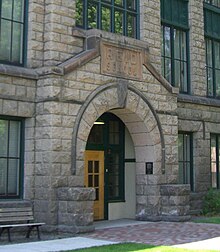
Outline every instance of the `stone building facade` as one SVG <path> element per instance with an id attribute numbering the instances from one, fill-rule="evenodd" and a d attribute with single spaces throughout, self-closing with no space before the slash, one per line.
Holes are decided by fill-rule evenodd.
<path id="1" fill-rule="evenodd" d="M 19 66 L 4 61 L 0 66 L 0 122 L 5 123 L 19 120 L 24 131 L 19 141 L 22 150 L 19 159 L 19 166 L 15 181 L 17 186 L 11 194 L 5 184 L 10 184 L 10 176 L 4 173 L 10 166 L 4 167 L 1 154 L 2 177 L 0 205 L 16 201 L 20 204 L 27 201 L 32 202 L 36 220 L 47 223 L 44 228 L 48 231 L 84 232 L 93 230 L 94 215 L 98 219 L 107 219 L 132 218 L 157 221 L 161 220 L 180 221 L 188 220 L 191 214 L 201 211 L 202 197 L 211 186 L 211 149 L 210 142 L 211 136 L 220 134 L 220 101 L 215 97 L 207 97 L 206 52 L 204 30 L 204 5 L 212 5 L 201 0 L 182 1 L 187 3 L 188 12 L 189 72 L 190 91 L 183 93 L 163 77 L 161 70 L 161 0 L 139 1 L 139 39 L 132 38 L 98 29 L 81 29 L 76 24 L 76 0 L 29 0 L 26 9 L 25 37 L 24 50 L 24 64 Z M 103 148 L 94 146 L 89 142 L 96 122 L 101 121 L 103 116 L 111 118 L 123 126 L 123 145 L 111 144 L 110 139 Z M 190 165 L 190 184 L 188 178 L 184 181 L 180 175 L 180 151 L 178 137 L 182 136 L 187 137 L 188 133 L 191 137 L 190 158 L 184 165 Z M 114 169 L 121 169 L 120 182 L 118 173 L 108 174 L 112 164 L 115 168 L 118 156 L 107 158 L 112 153 L 122 147 L 123 156 L 121 166 Z M 89 165 L 99 163 L 102 173 L 94 172 L 89 175 L 86 166 L 87 160 Z M 90 150 L 94 155 L 98 152 L 104 153 L 104 157 L 85 157 Z M 100 200 L 99 210 L 94 214 L 94 201 Z M 102 123 L 108 124 L 111 135 L 111 119 Z M 5 140 L 4 133 L 0 132 L 3 145 Z M 97 196 L 98 189 L 103 191 L 102 196 Z M 96 175 L 103 178 L 95 182 Z M 93 175 L 93 183 L 89 180 Z M 12 138 L 13 131 L 9 130 Z"/>

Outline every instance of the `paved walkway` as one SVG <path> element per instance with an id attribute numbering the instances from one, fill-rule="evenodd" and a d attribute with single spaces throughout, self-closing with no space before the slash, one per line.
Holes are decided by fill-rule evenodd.
<path id="1" fill-rule="evenodd" d="M 41 252 L 49 252 L 62 251 L 86 247 L 95 246 L 121 242 L 135 242 L 156 245 L 166 245 L 178 247 L 197 249 L 210 249 L 220 251 L 220 225 L 210 224 L 182 223 L 160 222 L 140 222 L 129 220 L 119 220 L 121 221 L 99 222 L 96 223 L 96 231 L 92 233 L 82 235 L 78 237 L 69 238 L 38 242 L 34 242 L 6 245 L 0 245 L 0 252 Z"/>

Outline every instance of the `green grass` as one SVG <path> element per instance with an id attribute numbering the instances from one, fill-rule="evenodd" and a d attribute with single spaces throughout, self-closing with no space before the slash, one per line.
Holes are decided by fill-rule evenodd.
<path id="1" fill-rule="evenodd" d="M 193 220 L 193 222 L 198 223 L 209 223 L 216 224 L 220 224 L 220 216 L 210 217 L 209 217 L 204 216 L 200 218 L 199 216 L 197 219 Z"/>
<path id="2" fill-rule="evenodd" d="M 143 244 L 131 243 L 120 243 L 122 244 L 117 244 L 101 246 L 88 248 L 82 249 L 72 250 L 68 252 L 113 252 L 111 251 L 120 252 L 196 252 L 214 252 L 211 250 L 191 250 L 178 248 L 174 248 L 165 246 L 156 246 Z"/>

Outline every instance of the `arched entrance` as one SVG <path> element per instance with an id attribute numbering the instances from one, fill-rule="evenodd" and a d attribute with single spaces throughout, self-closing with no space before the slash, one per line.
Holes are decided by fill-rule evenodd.
<path id="1" fill-rule="evenodd" d="M 116 83 L 108 84 L 101 86 L 90 94 L 78 113 L 73 131 L 72 167 L 72 173 L 79 177 L 79 181 L 85 177 L 85 154 L 90 133 L 94 126 L 94 123 L 106 112 L 116 115 L 122 121 L 126 127 L 128 134 L 133 141 L 134 153 L 133 159 L 134 161 L 134 169 L 135 173 L 132 175 L 134 183 L 132 186 L 136 190 L 135 199 L 135 217 L 141 219 L 145 219 L 149 216 L 159 216 L 161 206 L 160 193 L 160 185 L 165 179 L 164 175 L 165 167 L 164 138 L 160 121 L 154 109 L 148 100 L 139 90 L 123 81 Z M 108 208 L 109 213 L 107 217 L 117 212 L 116 208 L 111 204 Z M 153 165 L 153 169 L 151 174 L 146 173 L 146 167 L 149 163 Z M 121 212 L 126 209 L 121 204 Z"/>
<path id="2" fill-rule="evenodd" d="M 124 124 L 117 116 L 112 113 L 107 112 L 102 115 L 94 124 L 90 132 L 86 146 L 85 157 L 85 186 L 95 188 L 96 194 L 96 198 L 94 204 L 94 220 L 106 219 L 135 218 L 135 210 L 136 202 L 135 197 L 136 193 L 135 178 L 135 158 L 133 142 Z"/>

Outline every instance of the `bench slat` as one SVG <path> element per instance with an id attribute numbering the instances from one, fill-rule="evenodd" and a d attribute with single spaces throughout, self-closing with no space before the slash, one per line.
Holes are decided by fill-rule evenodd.
<path id="1" fill-rule="evenodd" d="M 25 224 L 18 224 L 4 225 L 0 225 L 0 228 L 10 228 L 11 226 L 11 228 L 15 227 L 19 227 L 32 226 L 40 226 L 46 224 L 44 223 L 25 223 L 27 224 L 23 223 Z"/>
<path id="2" fill-rule="evenodd" d="M 13 216 L 32 216 L 32 212 L 28 211 L 30 212 L 21 212 L 17 213 L 19 212 L 14 212 L 0 213 L 0 218 L 8 217 Z"/>
<path id="3" fill-rule="evenodd" d="M 0 217 L 0 223 L 5 222 L 10 222 L 23 221 L 34 220 L 33 216 L 25 216 L 17 217 L 16 216 L 12 217 L 3 218 L 1 219 Z"/>
<path id="4" fill-rule="evenodd" d="M 23 208 L 19 207 L 21 208 L 0 208 L 0 213 L 9 212 L 20 212 L 31 211 L 32 213 L 32 208 L 30 207 L 21 207 Z"/>

